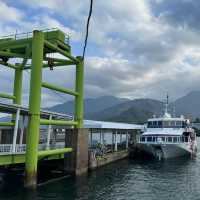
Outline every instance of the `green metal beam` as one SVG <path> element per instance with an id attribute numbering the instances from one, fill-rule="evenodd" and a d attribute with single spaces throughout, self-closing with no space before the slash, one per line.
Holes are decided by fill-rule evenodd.
<path id="1" fill-rule="evenodd" d="M 60 47 L 61 45 L 61 47 L 69 52 L 71 52 L 71 48 L 70 48 L 69 44 L 64 43 L 58 40 L 57 42 Z"/>
<path id="2" fill-rule="evenodd" d="M 71 65 L 75 65 L 75 63 L 74 62 L 69 60 L 70 61 L 66 61 L 58 62 L 53 63 L 53 67 L 66 66 Z M 44 64 L 43 67 L 44 68 L 50 67 L 49 64 Z"/>
<path id="3" fill-rule="evenodd" d="M 83 109 L 84 105 L 83 105 L 84 83 L 84 65 L 82 57 L 77 57 L 78 63 L 76 66 L 76 91 L 79 95 L 75 97 L 75 121 L 79 122 L 78 123 L 76 127 L 77 128 L 83 128 Z"/>
<path id="4" fill-rule="evenodd" d="M 68 120 L 70 121 L 59 120 L 55 120 L 41 119 L 40 122 L 41 125 L 58 125 L 69 126 L 73 126 L 79 124 L 75 121 L 72 121 Z"/>
<path id="5" fill-rule="evenodd" d="M 77 63 L 70 60 L 58 58 L 54 58 L 47 56 L 43 59 L 47 61 L 50 59 L 54 62 L 69 62 L 75 64 Z"/>
<path id="6" fill-rule="evenodd" d="M 1 155 L 0 158 L 0 166 L 7 165 L 15 164 L 24 163 L 25 161 L 25 155 L 23 154 L 17 154 L 13 155 L 7 154 L 9 155 Z"/>
<path id="7" fill-rule="evenodd" d="M 0 126 L 14 126 L 16 124 L 13 122 L 0 122 Z"/>
<path id="8" fill-rule="evenodd" d="M 68 60 L 67 61 L 57 62 L 53 63 L 53 68 L 63 66 L 74 65 L 76 64 L 72 61 Z M 43 68 L 47 68 L 50 67 L 49 64 L 43 64 Z M 32 68 L 31 67 L 31 65 L 27 65 L 29 66 L 25 66 L 24 69 L 24 70 Z"/>
<path id="9" fill-rule="evenodd" d="M 14 53 L 6 51 L 0 51 L 0 58 L 1 56 L 4 57 L 12 57 L 25 58 L 26 56 L 24 54 Z"/>
<path id="10" fill-rule="evenodd" d="M 38 153 L 38 157 L 41 157 L 39 158 L 47 156 L 60 154 L 72 152 L 72 148 L 64 148 L 62 149 L 55 149 L 51 150 L 39 151 Z"/>
<path id="11" fill-rule="evenodd" d="M 42 72 L 43 59 L 44 39 L 44 33 L 37 30 L 33 32 L 32 51 L 32 62 L 31 75 L 30 86 L 29 107 L 29 115 L 28 128 L 26 140 L 27 147 L 26 150 L 26 155 L 25 170 L 26 174 L 25 185 L 28 187 L 35 187 L 37 183 L 37 172 L 38 150 L 38 146 L 40 127 L 40 114 L 41 94 Z"/>
<path id="12" fill-rule="evenodd" d="M 0 93 L 0 98 L 12 99 L 13 100 L 17 98 L 13 95 L 6 94 L 4 93 Z"/>
<path id="13" fill-rule="evenodd" d="M 43 82 L 42 85 L 42 87 L 46 88 L 60 92 L 75 96 L 76 96 L 80 95 L 76 92 L 72 91 L 68 89 L 57 86 L 52 85 L 54 84 L 48 84 L 50 83 Z"/>
<path id="14" fill-rule="evenodd" d="M 1 155 L 0 158 L 0 166 L 10 165 L 19 164 L 25 163 L 25 154 L 9 154 L 5 155 Z M 62 159 L 64 158 L 64 154 L 72 151 L 72 149 L 71 148 L 67 148 L 65 149 L 69 149 L 65 151 L 64 149 L 64 153 L 58 152 L 58 154 L 54 154 L 54 151 L 53 154 L 48 155 L 47 160 L 53 160 Z M 40 160 L 44 158 L 44 157 L 46 157 L 41 154 L 42 155 L 38 157 L 38 160 Z M 42 150 L 41 152 L 43 152 Z"/>
<path id="15" fill-rule="evenodd" d="M 31 36 L 30 38 L 21 39 L 15 40 L 14 39 L 0 42 L 0 48 L 1 50 L 12 48 L 18 48 L 18 47 L 22 48 L 27 46 L 27 44 L 29 44 L 32 40 Z"/>
<path id="16" fill-rule="evenodd" d="M 45 41 L 45 45 L 49 48 L 54 50 L 60 53 L 73 61 L 77 63 L 77 59 L 72 56 L 67 52 L 61 49 L 53 44 L 46 40 Z"/>
<path id="17" fill-rule="evenodd" d="M 0 60 L 0 64 L 6 66 L 10 68 L 15 69 L 19 68 L 20 67 L 13 64 L 8 63 L 1 61 Z"/>

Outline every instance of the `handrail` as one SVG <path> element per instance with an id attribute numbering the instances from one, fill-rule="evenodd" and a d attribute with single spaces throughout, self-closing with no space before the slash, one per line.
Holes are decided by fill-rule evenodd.
<path id="1" fill-rule="evenodd" d="M 24 39 L 33 37 L 33 32 L 31 31 L 27 32 L 24 32 L 12 34 L 1 36 L 0 35 L 0 40 L 9 39 L 16 40 L 20 39 Z M 57 28 L 48 28 L 46 29 L 41 29 L 40 31 L 47 33 L 48 32 L 60 30 Z M 69 34 L 64 33 L 65 37 L 65 41 L 68 45 L 69 43 Z"/>
<path id="2" fill-rule="evenodd" d="M 26 144 L 16 144 L 15 149 L 13 149 L 13 145 L 11 144 L 0 144 L 0 155 L 15 154 L 24 154 L 26 151 Z M 51 144 L 50 146 L 49 144 L 49 149 L 52 150 L 61 149 L 65 148 L 65 144 Z M 38 151 L 46 150 L 46 146 L 48 145 L 45 144 L 39 144 L 38 147 Z"/>

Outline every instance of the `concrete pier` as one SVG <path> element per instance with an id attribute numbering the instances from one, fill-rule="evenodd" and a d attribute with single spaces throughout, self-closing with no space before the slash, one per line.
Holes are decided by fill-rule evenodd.
<path id="1" fill-rule="evenodd" d="M 93 170 L 100 167 L 105 165 L 116 161 L 119 160 L 126 158 L 129 156 L 129 151 L 127 150 L 122 150 L 124 151 L 113 152 L 105 155 L 101 157 L 97 158 L 91 153 L 89 159 L 89 169 L 92 170 Z"/>
<path id="2" fill-rule="evenodd" d="M 76 175 L 80 175 L 87 172 L 88 170 L 88 129 L 80 128 L 81 129 L 77 128 L 75 129 L 67 130 L 65 141 L 65 145 L 67 146 L 71 146 L 73 150 L 74 151 L 70 154 L 65 155 L 65 170 L 70 173 Z"/>

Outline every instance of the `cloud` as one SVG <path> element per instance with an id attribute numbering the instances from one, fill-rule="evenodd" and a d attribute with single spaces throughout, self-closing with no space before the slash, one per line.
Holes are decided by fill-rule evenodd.
<path id="1" fill-rule="evenodd" d="M 20 21 L 23 17 L 24 16 L 23 11 L 20 10 L 15 8 L 16 7 L 9 6 L 5 3 L 1 1 L 0 2 L 0 13 L 1 13 L 0 17 L 1 23 L 10 22 L 16 22 Z"/>
<path id="2" fill-rule="evenodd" d="M 94 97 L 104 95 L 113 95 L 121 97 L 137 98 L 141 97 L 162 98 L 167 91 L 175 98 L 185 94 L 187 92 L 198 89 L 200 82 L 199 77 L 200 51 L 199 27 L 198 25 L 200 4 L 196 1 L 192 0 L 188 1 L 168 0 L 157 1 L 149 0 L 117 0 L 113 1 L 94 1 L 94 7 L 91 22 L 85 66 L 85 96 Z M 20 6 L 13 6 L 9 0 L 9 4 L 3 3 L 6 6 L 15 10 L 18 15 L 15 22 L 16 25 L 10 24 L 4 18 L 0 23 L 0 32 L 6 31 L 10 30 L 14 32 L 16 27 L 20 30 L 28 30 L 38 28 L 57 27 L 71 34 L 72 46 L 72 50 L 77 54 L 81 54 L 81 49 L 83 42 L 85 30 L 86 19 L 89 7 L 89 1 L 74 0 L 76 1 L 62 0 L 54 1 L 52 0 L 30 1 L 20 0 Z M 44 78 L 50 81 L 54 80 L 59 85 L 74 88 L 73 70 L 67 70 L 59 69 L 56 73 L 46 72 Z M 49 91 L 45 90 L 44 100 L 51 103 L 61 101 L 56 95 Z M 30 16 L 30 18 L 23 16 Z"/>
<path id="3" fill-rule="evenodd" d="M 51 16 L 45 15 L 43 16 L 39 19 L 38 19 L 40 26 L 46 27 L 57 28 L 61 30 L 69 35 L 71 40 L 74 41 L 79 41 L 81 36 L 80 35 L 80 34 L 73 29 L 69 27 L 65 26 L 57 20 L 50 17 Z"/>
<path id="4" fill-rule="evenodd" d="M 164 1 L 151 1 L 151 5 L 154 11 L 161 20 L 163 20 L 166 24 L 166 22 L 178 27 L 182 27 L 195 30 L 199 29 L 200 27 L 198 21 L 199 23 L 200 12 L 199 14 L 200 3 L 199 1 L 191 0 L 181 0 L 183 1 L 175 0 L 166 0 Z"/>
<path id="5" fill-rule="evenodd" d="M 72 0 L 74 1 L 68 0 L 39 0 L 41 1 L 35 0 L 29 0 L 31 1 L 24 0 L 20 1 L 22 2 L 29 7 L 30 7 L 35 10 L 36 10 L 39 8 L 47 9 L 43 11 L 46 12 L 50 12 L 55 14 L 64 18 L 69 18 L 74 21 L 72 22 L 78 21 L 82 21 L 81 17 L 84 17 L 87 12 L 87 10 L 86 9 L 89 4 L 90 1 Z"/>

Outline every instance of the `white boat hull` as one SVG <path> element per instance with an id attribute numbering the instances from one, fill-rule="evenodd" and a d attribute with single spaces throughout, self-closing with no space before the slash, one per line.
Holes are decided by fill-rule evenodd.
<path id="1" fill-rule="evenodd" d="M 159 159 L 165 159 L 178 157 L 185 156 L 194 156 L 196 152 L 196 150 L 194 151 L 192 151 L 189 145 L 189 144 L 184 143 L 182 144 L 140 144 L 141 146 L 141 150 Z"/>

